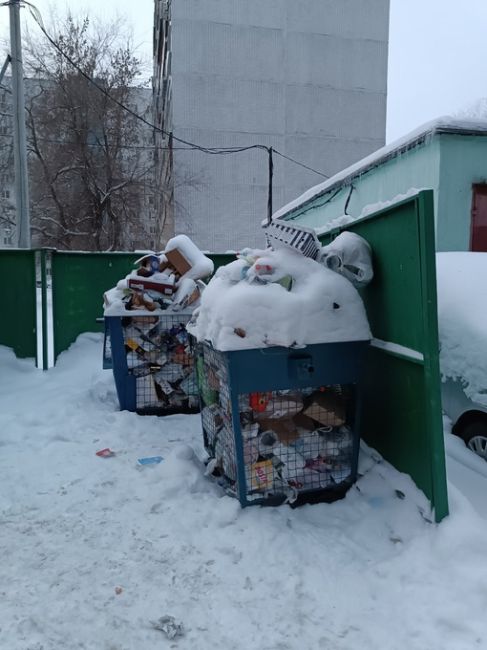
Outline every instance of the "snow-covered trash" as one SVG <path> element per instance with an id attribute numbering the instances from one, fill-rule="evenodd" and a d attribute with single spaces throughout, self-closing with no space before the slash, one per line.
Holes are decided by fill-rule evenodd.
<path id="1" fill-rule="evenodd" d="M 363 302 L 357 291 L 348 279 L 295 251 L 289 249 L 267 250 L 243 249 L 236 261 L 218 269 L 201 298 L 201 304 L 195 311 L 192 319 L 186 328 L 200 341 L 210 341 L 214 348 L 222 351 L 277 346 L 301 346 L 309 344 L 367 340 L 372 338 Z"/>
<path id="2" fill-rule="evenodd" d="M 202 279 L 209 276 L 213 273 L 214 267 L 213 262 L 201 252 L 188 236 L 184 235 L 177 235 L 168 241 L 164 251 L 168 263 L 170 267 L 176 270 L 179 275 L 181 280 L 188 278 L 194 280 Z"/>
<path id="3" fill-rule="evenodd" d="M 329 268 L 346 277 L 357 288 L 365 287 L 373 278 L 372 254 L 371 247 L 365 239 L 355 233 L 348 231 L 344 231 L 333 240 L 329 245 L 322 247 L 318 260 L 324 264 Z"/>
<path id="4" fill-rule="evenodd" d="M 135 410 L 139 413 L 166 414 L 176 412 L 195 412 L 198 408 L 196 380 L 192 353 L 185 327 L 193 309 L 199 304 L 200 298 L 206 286 L 202 279 L 213 272 L 213 262 L 200 251 L 188 237 L 180 235 L 169 240 L 164 253 L 147 253 L 135 262 L 136 268 L 113 288 L 104 294 L 104 313 L 109 334 L 113 367 L 121 409 Z"/>
<path id="5" fill-rule="evenodd" d="M 104 312 L 105 316 L 125 315 L 127 311 L 139 313 L 159 313 L 163 311 L 176 311 L 195 308 L 206 285 L 202 280 L 212 274 L 214 267 L 212 260 L 203 254 L 186 235 L 179 235 L 169 240 L 164 251 L 159 253 L 148 253 L 135 261 L 136 268 L 104 294 Z"/>

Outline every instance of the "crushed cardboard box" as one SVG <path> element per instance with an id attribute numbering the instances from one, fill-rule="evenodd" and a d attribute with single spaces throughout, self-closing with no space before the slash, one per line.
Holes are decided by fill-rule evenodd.
<path id="1" fill-rule="evenodd" d="M 345 405 L 342 398 L 335 393 L 326 391 L 313 393 L 312 400 L 303 411 L 304 414 L 320 424 L 336 427 L 344 425 L 346 421 Z"/>

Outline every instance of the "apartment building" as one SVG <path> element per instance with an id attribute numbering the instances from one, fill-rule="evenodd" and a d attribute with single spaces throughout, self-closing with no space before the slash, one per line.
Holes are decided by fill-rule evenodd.
<path id="1" fill-rule="evenodd" d="M 157 209 L 165 234 L 185 232 L 203 249 L 218 251 L 264 244 L 260 224 L 266 215 L 268 196 L 268 159 L 265 150 L 253 149 L 232 154 L 217 155 L 190 148 L 184 142 L 195 143 L 207 148 L 245 147 L 257 144 L 274 147 L 279 153 L 274 155 L 273 205 L 275 211 L 324 177 L 330 176 L 381 147 L 385 142 L 389 0 L 191 0 L 155 0 L 153 97 L 154 119 L 161 131 L 157 136 L 158 183 L 164 188 L 164 199 Z M 321 176 L 305 167 L 321 172 Z"/>

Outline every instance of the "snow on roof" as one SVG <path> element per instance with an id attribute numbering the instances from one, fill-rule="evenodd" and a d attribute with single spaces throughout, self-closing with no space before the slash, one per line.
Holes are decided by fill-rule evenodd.
<path id="1" fill-rule="evenodd" d="M 487 135 L 487 120 L 456 119 L 449 116 L 443 116 L 424 124 L 393 142 L 379 149 L 368 156 L 339 172 L 325 181 L 311 188 L 297 198 L 282 207 L 273 214 L 273 219 L 278 219 L 309 202 L 321 195 L 325 194 L 338 186 L 343 185 L 374 167 L 378 166 L 401 153 L 417 146 L 437 134 L 480 135 Z"/>

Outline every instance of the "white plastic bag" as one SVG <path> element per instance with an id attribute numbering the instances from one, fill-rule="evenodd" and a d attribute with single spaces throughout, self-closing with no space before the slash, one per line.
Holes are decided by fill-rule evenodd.
<path id="1" fill-rule="evenodd" d="M 318 261 L 350 280 L 356 288 L 361 288 L 367 285 L 371 281 L 373 277 L 372 254 L 370 246 L 366 240 L 358 235 L 348 231 L 344 231 L 333 240 L 329 245 L 322 247 L 319 256 Z"/>

